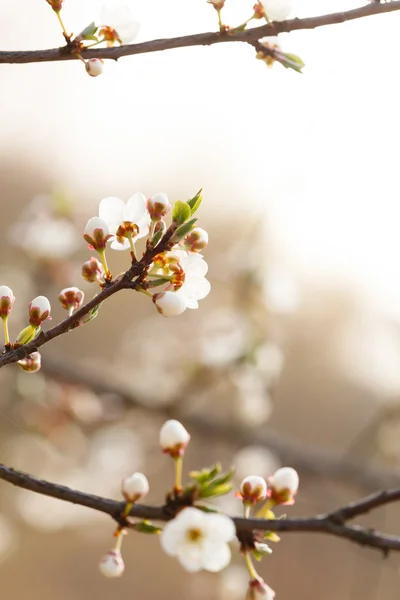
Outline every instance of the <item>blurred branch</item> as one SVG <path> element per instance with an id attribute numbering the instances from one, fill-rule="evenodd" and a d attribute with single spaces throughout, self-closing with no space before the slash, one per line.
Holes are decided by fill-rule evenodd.
<path id="1" fill-rule="evenodd" d="M 303 532 L 311 532 L 327 534 L 347 539 L 361 545 L 382 550 L 386 556 L 391 550 L 400 551 L 400 537 L 383 534 L 369 527 L 351 526 L 347 524 L 349 520 L 367 513 L 374 509 L 396 502 L 400 499 L 400 488 L 378 492 L 370 496 L 349 504 L 332 512 L 311 517 L 301 518 L 273 519 L 273 520 L 233 517 L 239 540 L 248 541 L 252 539 L 253 533 L 258 531 Z M 126 503 L 89 494 L 60 485 L 42 480 L 0 464 L 0 478 L 18 487 L 53 498 L 76 504 L 102 512 L 109 515 L 123 527 L 128 527 L 132 524 L 122 516 Z M 173 518 L 182 507 L 172 501 L 164 506 L 157 506 L 133 505 L 128 517 L 161 521 L 167 521 Z"/>
<path id="2" fill-rule="evenodd" d="M 346 11 L 302 19 L 293 19 L 280 22 L 275 22 L 232 34 L 228 32 L 212 32 L 165 39 L 154 40 L 142 43 L 125 45 L 102 49 L 91 49 L 80 52 L 81 56 L 86 59 L 91 58 L 116 59 L 127 56 L 187 47 L 212 45 L 217 43 L 238 42 L 246 42 L 252 44 L 262 38 L 274 36 L 280 33 L 301 30 L 309 30 L 324 26 L 342 23 L 374 15 L 392 12 L 400 10 L 400 0 L 394 0 L 386 3 L 372 2 L 362 7 Z M 0 51 L 0 63 L 7 64 L 20 64 L 52 61 L 71 60 L 77 59 L 76 53 L 71 50 L 68 45 L 61 48 L 33 51 Z"/>
<path id="3" fill-rule="evenodd" d="M 98 394 L 112 394 L 120 397 L 127 409 L 137 407 L 144 410 L 158 413 L 162 418 L 176 418 L 184 421 L 185 425 L 209 440 L 227 441 L 236 447 L 255 445 L 266 447 L 277 454 L 283 464 L 289 464 L 303 473 L 351 484 L 368 491 L 396 486 L 400 486 L 400 475 L 394 471 L 369 467 L 315 447 L 296 441 L 268 428 L 249 430 L 231 423 L 225 423 L 188 413 L 180 399 L 168 405 L 154 405 L 145 403 L 126 386 L 117 382 L 102 371 L 86 366 L 82 367 L 74 363 L 68 363 L 65 358 L 58 359 L 52 355 L 42 361 L 42 371 L 53 379 L 87 387 Z M 187 394 L 181 392 L 182 398 Z"/>
<path id="4" fill-rule="evenodd" d="M 30 343 L 14 348 L 6 349 L 0 356 L 0 368 L 8 364 L 17 362 L 34 352 L 39 348 L 53 339 L 63 334 L 67 333 L 76 327 L 84 324 L 84 319 L 106 299 L 123 289 L 136 289 L 141 287 L 142 283 L 141 278 L 145 275 L 147 267 L 149 266 L 156 255 L 170 249 L 171 245 L 170 240 L 177 226 L 173 223 L 168 229 L 157 246 L 154 248 L 148 247 L 140 261 L 134 261 L 129 269 L 113 281 L 104 283 L 104 289 L 78 310 L 55 326 L 45 332 L 41 331 L 37 337 Z"/>

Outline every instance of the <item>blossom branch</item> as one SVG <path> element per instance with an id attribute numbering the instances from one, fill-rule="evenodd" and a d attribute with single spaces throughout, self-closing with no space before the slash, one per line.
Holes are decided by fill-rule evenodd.
<path id="1" fill-rule="evenodd" d="M 400 551 L 400 537 L 381 533 L 371 528 L 347 524 L 348 521 L 378 508 L 400 500 L 400 487 L 386 491 L 380 491 L 358 501 L 353 502 L 332 512 L 311 517 L 277 519 L 233 518 L 239 539 L 248 540 L 254 531 L 296 532 L 321 533 L 343 538 L 363 546 L 382 550 L 386 555 L 391 551 Z M 53 498 L 79 505 L 102 512 L 110 516 L 121 525 L 128 528 L 130 524 L 123 515 L 126 503 L 90 494 L 36 478 L 30 475 L 0 464 L 0 478 L 18 487 Z M 175 517 L 180 507 L 174 507 L 173 503 L 162 506 L 148 506 L 135 504 L 130 508 L 129 517 L 159 521 L 167 521 Z"/>
<path id="2" fill-rule="evenodd" d="M 15 363 L 28 356 L 42 346 L 57 337 L 70 331 L 79 325 L 84 318 L 94 309 L 111 296 L 123 289 L 136 289 L 142 277 L 156 255 L 169 249 L 170 247 L 170 240 L 177 227 L 173 223 L 163 236 L 160 243 L 154 248 L 149 247 L 139 261 L 134 261 L 129 269 L 121 276 L 109 283 L 106 283 L 104 289 L 88 302 L 70 316 L 45 332 L 41 331 L 34 340 L 28 343 L 12 349 L 7 349 L 4 353 L 0 355 L 0 368 L 8 364 Z"/>
<path id="3" fill-rule="evenodd" d="M 385 3 L 373 2 L 359 8 L 315 17 L 295 19 L 272 23 L 231 34 L 223 32 L 211 32 L 157 40 L 134 44 L 127 44 L 115 47 L 100 49 L 90 49 L 80 52 L 80 56 L 85 59 L 96 58 L 111 59 L 115 60 L 125 56 L 156 52 L 178 48 L 198 46 L 207 46 L 219 43 L 238 42 L 244 42 L 252 44 L 262 38 L 274 36 L 280 33 L 302 30 L 309 30 L 324 26 L 338 24 L 374 15 L 388 13 L 400 10 L 400 0 L 393 0 Z M 61 48 L 33 51 L 0 51 L 0 64 L 21 64 L 78 59 L 76 53 L 66 46 Z"/>

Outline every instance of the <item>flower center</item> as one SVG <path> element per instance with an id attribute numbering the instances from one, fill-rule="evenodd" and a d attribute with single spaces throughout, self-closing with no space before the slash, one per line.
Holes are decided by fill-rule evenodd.
<path id="1" fill-rule="evenodd" d="M 197 542 L 202 536 L 203 538 L 203 534 L 201 530 L 197 528 L 198 529 L 192 529 L 188 530 L 187 535 L 188 540 L 191 542 Z"/>

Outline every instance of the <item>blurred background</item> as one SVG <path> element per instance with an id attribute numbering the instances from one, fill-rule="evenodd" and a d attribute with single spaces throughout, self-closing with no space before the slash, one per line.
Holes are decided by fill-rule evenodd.
<path id="1" fill-rule="evenodd" d="M 297 54 L 307 63 L 303 75 L 254 60 L 254 49 L 244 44 L 226 44 L 131 57 L 107 65 L 101 78 L 89 78 L 80 62 L 1 66 L 0 122 L 1 284 L 11 286 L 16 297 L 10 326 L 14 337 L 26 323 L 28 302 L 38 294 L 48 295 L 53 305 L 53 323 L 65 317 L 55 298 L 64 286 L 80 285 L 89 299 L 96 291 L 80 277 L 81 264 L 91 256 L 81 235 L 87 219 L 97 213 L 98 200 L 111 194 L 127 199 L 135 192 L 166 192 L 171 200 L 190 198 L 203 186 L 204 194 L 200 225 L 210 232 L 210 244 L 205 253 L 213 290 L 197 309 L 172 320 L 163 319 L 145 297 L 122 292 L 105 304 L 96 320 L 42 348 L 42 371 L 32 376 L 11 365 L 0 371 L 0 460 L 8 465 L 86 491 L 119 499 L 120 478 L 136 470 L 144 471 L 152 484 L 149 502 L 160 503 L 172 480 L 172 466 L 158 449 L 158 431 L 165 417 L 179 417 L 193 435 L 185 466 L 190 470 L 217 462 L 237 466 L 237 483 L 248 474 L 270 475 L 278 466 L 290 464 L 300 470 L 301 488 L 290 515 L 309 515 L 330 510 L 378 489 L 400 484 L 400 340 L 399 191 L 396 148 L 399 137 L 397 56 L 400 14 L 395 13 L 279 37 L 283 50 Z M 2 598 L 57 600 L 152 598 L 238 600 L 244 597 L 248 579 L 238 553 L 226 572 L 188 576 L 176 562 L 163 554 L 154 538 L 130 534 L 124 544 L 126 573 L 119 581 L 105 581 L 97 569 L 98 560 L 112 546 L 113 523 L 106 516 L 20 490 L 0 481 L 0 570 Z M 391 600 L 398 597 L 399 559 L 323 536 L 286 533 L 259 570 L 280 598 Z M 142 25 L 138 41 L 216 30 L 216 12 L 202 0 L 126 0 Z M 62 40 L 56 18 L 44 0 L 0 1 L 0 49 L 37 49 L 59 46 Z M 76 34 L 99 15 L 103 0 L 65 0 L 65 24 Z M 349 0 L 299 0 L 293 16 L 311 16 L 363 5 Z M 390 507 L 369 516 L 365 523 L 400 535 L 399 510 Z M 251 0 L 227 0 L 225 21 L 234 26 L 251 15 Z M 117 273 L 127 267 L 127 253 L 109 255 L 112 272 Z M 240 503 L 231 496 L 219 503 L 229 514 L 240 514 Z"/>

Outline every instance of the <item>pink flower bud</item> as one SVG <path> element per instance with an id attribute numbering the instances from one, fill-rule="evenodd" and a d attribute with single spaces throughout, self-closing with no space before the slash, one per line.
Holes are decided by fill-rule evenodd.
<path id="1" fill-rule="evenodd" d="M 284 467 L 277 470 L 269 479 L 269 485 L 268 496 L 277 504 L 294 504 L 294 496 L 297 492 L 299 484 L 299 477 L 297 471 L 290 467 Z"/>
<path id="2" fill-rule="evenodd" d="M 149 488 L 149 484 L 147 479 L 145 475 L 141 473 L 135 473 L 130 476 L 123 479 L 122 482 L 122 493 L 124 497 L 127 502 L 135 502 L 140 499 L 147 495 Z"/>
<path id="3" fill-rule="evenodd" d="M 31 326 L 36 327 L 40 327 L 43 321 L 50 317 L 51 307 L 49 301 L 46 297 L 42 296 L 38 296 L 30 303 L 29 308 L 29 322 Z"/>
<path id="4" fill-rule="evenodd" d="M 105 250 L 107 243 L 112 236 L 110 233 L 108 225 L 104 220 L 98 217 L 93 217 L 87 222 L 83 236 L 86 242 L 95 250 L 98 251 Z"/>
<path id="5" fill-rule="evenodd" d="M 147 199 L 147 208 L 151 218 L 154 221 L 158 221 L 167 214 L 171 207 L 167 196 L 163 193 L 158 193 L 151 198 Z"/>
<path id="6" fill-rule="evenodd" d="M 88 74 L 92 77 L 96 77 L 103 73 L 104 67 L 104 61 L 101 59 L 97 58 L 93 58 L 88 60 L 85 62 L 85 67 Z"/>
<path id="7" fill-rule="evenodd" d="M 91 257 L 91 259 L 85 262 L 82 266 L 82 278 L 89 282 L 94 282 L 96 281 L 100 283 L 104 283 L 104 279 L 105 275 L 104 269 L 102 265 L 95 257 Z"/>
<path id="8" fill-rule="evenodd" d="M 254 504 L 261 501 L 265 499 L 267 495 L 267 485 L 265 480 L 260 476 L 253 475 L 245 478 L 241 483 L 240 490 L 243 502 L 243 503 Z"/>
<path id="9" fill-rule="evenodd" d="M 196 227 L 184 238 L 183 243 L 184 248 L 188 251 L 193 252 L 198 252 L 204 249 L 208 244 L 208 233 L 203 229 L 199 227 Z"/>
<path id="10" fill-rule="evenodd" d="M 102 574 L 106 577 L 111 578 L 121 577 L 125 569 L 125 565 L 120 551 L 115 549 L 110 551 L 105 555 L 104 555 L 99 564 L 99 569 Z"/>
<path id="11" fill-rule="evenodd" d="M 69 287 L 71 288 L 66 288 L 61 291 L 58 298 L 62 306 L 65 310 L 72 311 L 77 309 L 82 306 L 84 298 L 84 292 L 76 287 Z"/>
<path id="12" fill-rule="evenodd" d="M 248 589 L 246 595 L 246 600 L 274 600 L 275 596 L 275 591 L 266 584 L 261 578 L 260 578 L 250 580 Z"/>
<path id="13" fill-rule="evenodd" d="M 55 12 L 59 12 L 62 8 L 62 6 L 63 0 L 47 0 L 47 1 L 53 9 Z"/>
<path id="14" fill-rule="evenodd" d="M 32 353 L 25 358 L 18 361 L 18 364 L 22 370 L 29 373 L 33 373 L 39 371 L 41 367 L 41 354 L 37 351 Z"/>
<path id="15" fill-rule="evenodd" d="M 160 444 L 163 452 L 169 454 L 174 458 L 176 458 L 183 455 L 190 440 L 190 435 L 183 425 L 178 420 L 169 420 L 165 422 L 160 431 Z"/>
<path id="16" fill-rule="evenodd" d="M 0 286 L 0 317 L 2 318 L 6 317 L 10 314 L 15 298 L 11 289 L 7 286 Z"/>
<path id="17" fill-rule="evenodd" d="M 184 312 L 186 308 L 186 304 L 183 298 L 179 295 L 174 292 L 166 291 L 167 292 L 158 293 L 154 294 L 152 299 L 159 313 L 166 317 L 176 316 Z"/>

